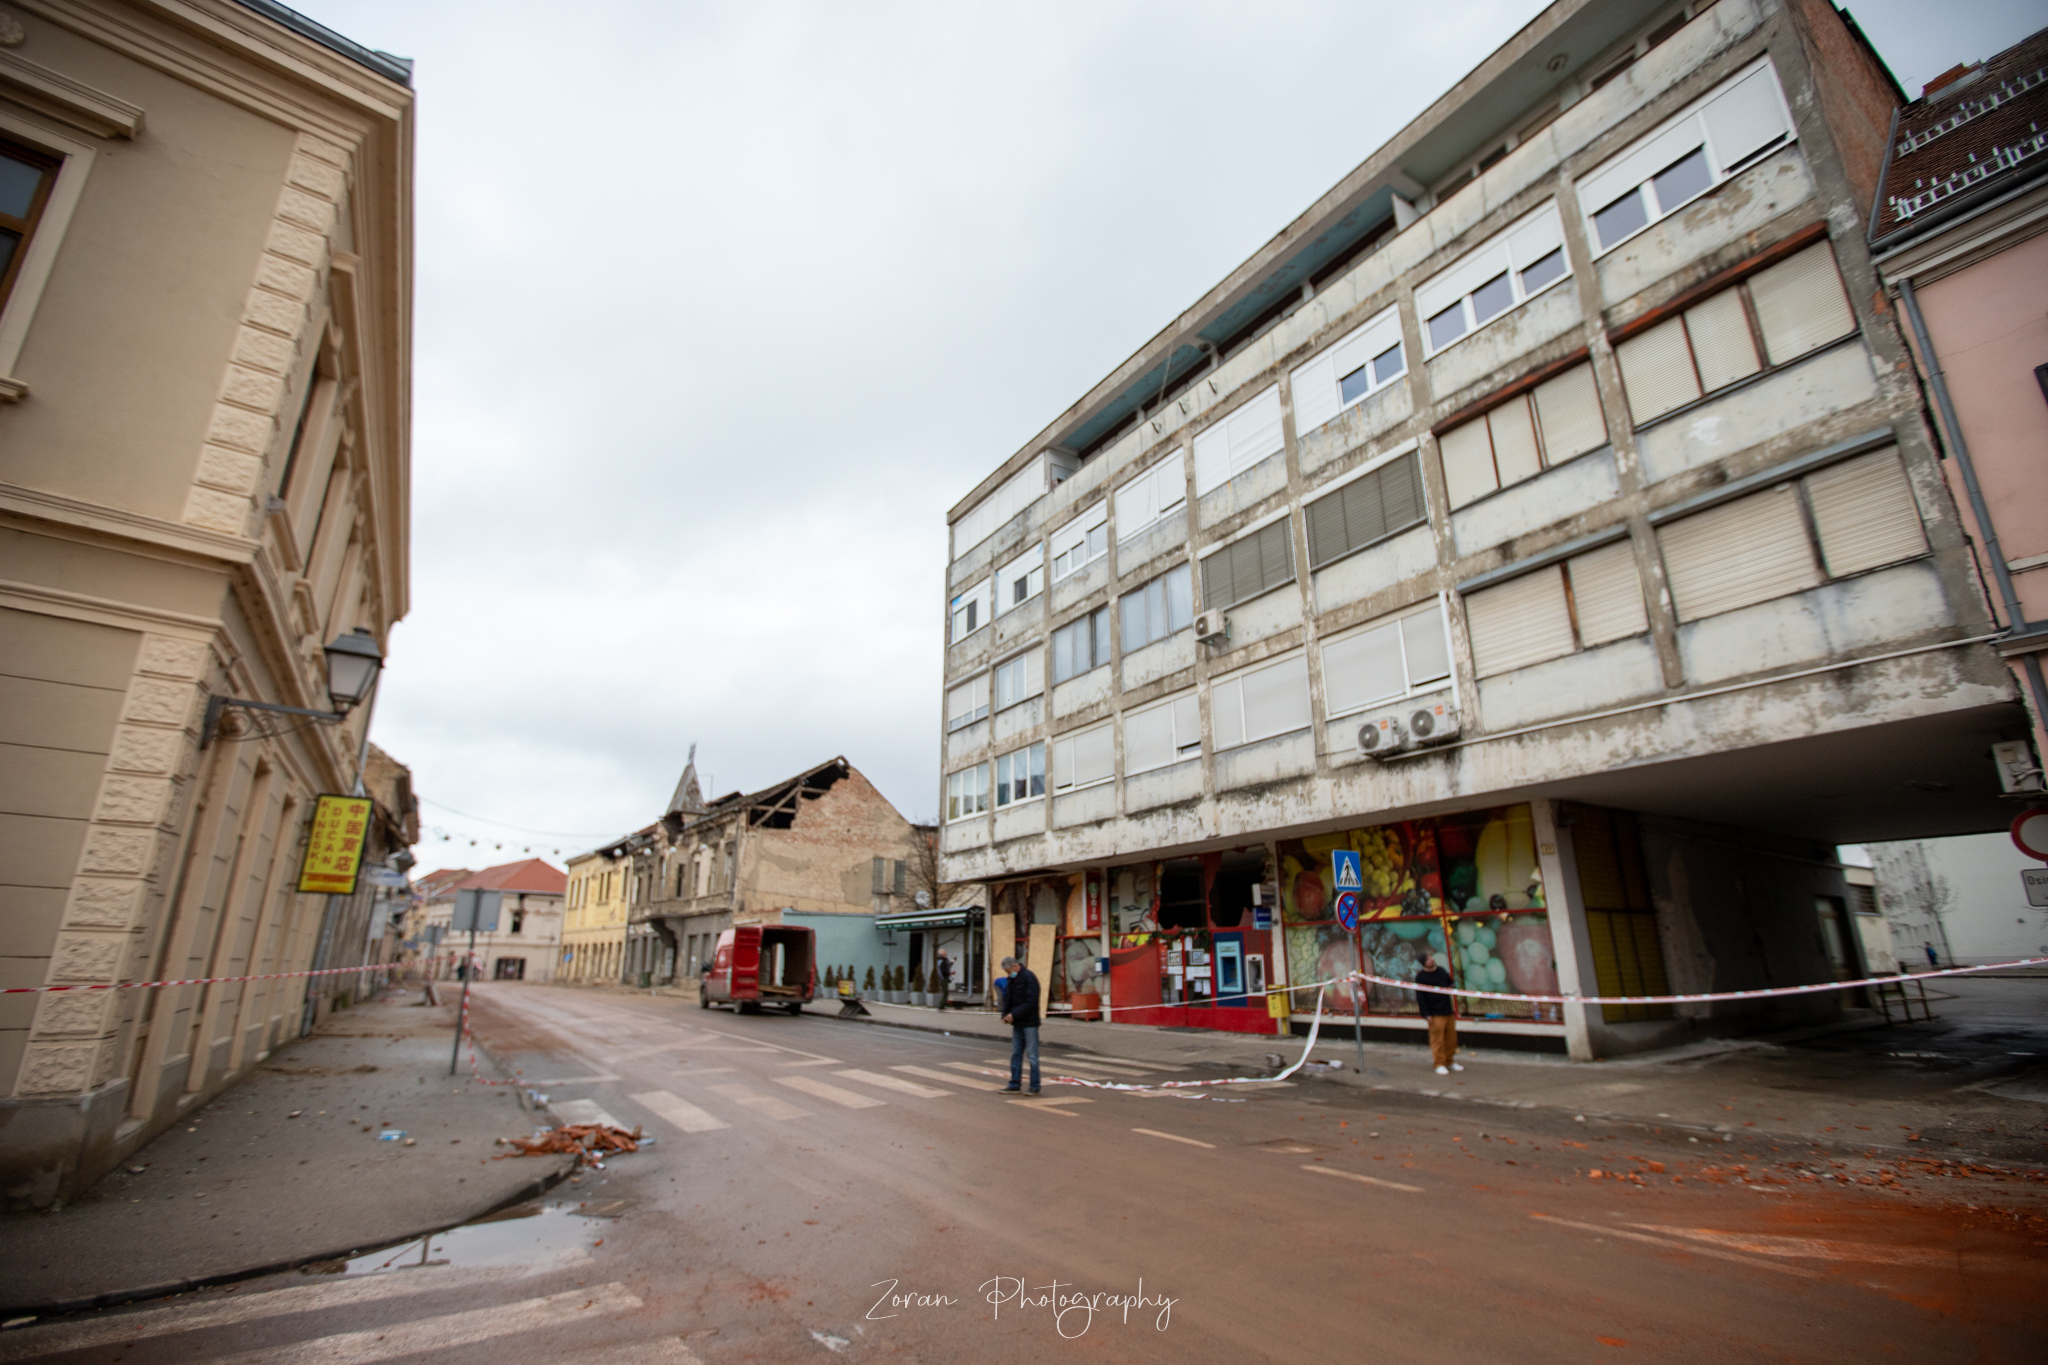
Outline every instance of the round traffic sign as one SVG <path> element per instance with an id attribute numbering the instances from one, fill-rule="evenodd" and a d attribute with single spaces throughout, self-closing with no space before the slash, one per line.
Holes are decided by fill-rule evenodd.
<path id="1" fill-rule="evenodd" d="M 2018 848 L 2029 856 L 2044 861 L 2048 861 L 2048 807 L 2035 807 L 2021 813 L 2012 822 L 2010 830 L 2012 840 Z"/>
<path id="2" fill-rule="evenodd" d="M 1336 906 L 1338 917 L 1348 931 L 1357 928 L 1359 913 L 1358 895 L 1353 892 L 1347 891 L 1339 894 L 1336 899 Z"/>

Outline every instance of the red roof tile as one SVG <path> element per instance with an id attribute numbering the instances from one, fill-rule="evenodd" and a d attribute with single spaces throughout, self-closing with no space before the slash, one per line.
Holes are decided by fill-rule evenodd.
<path id="1" fill-rule="evenodd" d="M 456 884 L 457 889 L 479 889 L 561 895 L 566 893 L 566 873 L 543 860 L 534 858 L 488 868 L 475 873 Z"/>

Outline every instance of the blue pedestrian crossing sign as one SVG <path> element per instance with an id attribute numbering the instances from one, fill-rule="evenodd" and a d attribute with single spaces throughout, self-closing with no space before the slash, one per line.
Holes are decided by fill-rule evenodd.
<path id="1" fill-rule="evenodd" d="M 1335 849 L 1331 855 L 1338 917 L 1348 930 L 1356 929 L 1358 920 L 1359 896 L 1362 890 L 1362 866 L 1360 852 L 1348 849 Z"/>

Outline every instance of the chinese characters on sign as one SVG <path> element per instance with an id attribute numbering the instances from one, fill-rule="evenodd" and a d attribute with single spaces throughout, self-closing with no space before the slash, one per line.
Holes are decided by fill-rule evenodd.
<path id="1" fill-rule="evenodd" d="M 355 891 L 372 805 L 371 798 L 323 794 L 317 798 L 297 890 L 303 893 L 350 895 Z"/>

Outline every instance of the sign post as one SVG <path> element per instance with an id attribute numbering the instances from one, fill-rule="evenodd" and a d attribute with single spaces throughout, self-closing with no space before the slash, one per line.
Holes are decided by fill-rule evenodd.
<path id="1" fill-rule="evenodd" d="M 1331 854 L 1337 913 L 1340 921 L 1352 935 L 1358 973 L 1363 974 L 1365 968 L 1359 924 L 1359 897 L 1362 890 L 1362 861 L 1359 851 L 1337 848 Z M 1359 1076 L 1365 1072 L 1361 1012 L 1359 994 L 1365 983 L 1354 980 L 1350 992 L 1354 1021 L 1354 1036 Z"/>
<path id="2" fill-rule="evenodd" d="M 468 950 L 461 967 L 463 985 L 455 1029 L 450 1075 L 455 1076 L 459 1061 L 471 980 L 476 970 L 475 947 L 478 930 L 495 933 L 503 892 L 465 889 L 456 891 L 450 929 L 458 933 L 467 930 L 469 934 Z"/>

